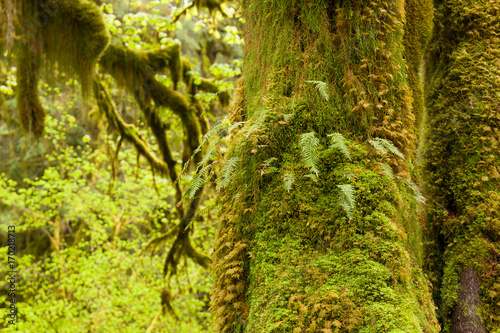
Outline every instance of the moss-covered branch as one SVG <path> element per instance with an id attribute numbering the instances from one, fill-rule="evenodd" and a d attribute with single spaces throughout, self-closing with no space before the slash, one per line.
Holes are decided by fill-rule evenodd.
<path id="1" fill-rule="evenodd" d="M 152 102 L 157 107 L 167 107 L 175 114 L 181 118 L 184 127 L 186 150 L 185 155 L 190 155 L 196 149 L 200 135 L 200 129 L 199 124 L 187 100 L 178 92 L 167 87 L 156 80 L 155 73 L 163 68 L 161 66 L 156 68 L 152 67 L 150 61 L 154 64 L 159 65 L 163 64 L 157 60 L 162 58 L 157 54 L 153 57 L 151 53 L 145 53 L 135 52 L 124 48 L 111 45 L 104 54 L 99 63 L 102 71 L 112 75 L 119 84 L 125 86 L 133 95 L 148 120 L 150 126 L 162 126 L 159 122 L 159 116 L 155 115 L 156 111 L 151 104 Z M 159 53 L 168 53 L 169 51 L 160 50 Z M 152 127 L 154 133 L 160 133 Z"/>
<path id="2" fill-rule="evenodd" d="M 44 130 L 44 122 L 46 113 L 41 104 L 38 93 L 39 59 L 37 54 L 32 49 L 32 43 L 20 45 L 18 52 L 17 72 L 17 93 L 18 109 L 23 127 L 27 133 L 32 132 L 36 137 L 40 137 Z"/>
<path id="3" fill-rule="evenodd" d="M 49 70 L 57 64 L 60 70 L 77 74 L 81 83 L 84 95 L 91 91 L 95 64 L 109 41 L 109 35 L 100 10 L 95 4 L 87 0 L 70 0 L 66 1 L 58 0 L 27 0 L 15 9 L 8 7 L 13 6 L 11 1 L 4 0 L 2 4 L 6 21 L 1 23 L 4 38 L 8 49 L 12 47 L 13 29 L 14 23 L 18 24 L 18 30 L 22 36 L 16 46 L 19 50 L 18 55 L 18 87 L 17 96 L 21 120 L 25 129 L 33 132 L 36 136 L 40 136 L 44 127 L 44 112 L 38 99 L 38 73 L 40 65 L 44 62 Z M 15 22 L 13 16 L 15 10 L 21 10 L 20 20 Z"/>
<path id="4" fill-rule="evenodd" d="M 134 125 L 126 123 L 119 115 L 115 104 L 104 85 L 98 79 L 94 79 L 94 93 L 99 109 L 106 117 L 109 123 L 119 132 L 122 137 L 133 145 L 139 154 L 145 157 L 153 170 L 164 175 L 169 175 L 168 165 L 163 161 L 158 159 L 150 149 L 148 144 L 139 134 Z"/>

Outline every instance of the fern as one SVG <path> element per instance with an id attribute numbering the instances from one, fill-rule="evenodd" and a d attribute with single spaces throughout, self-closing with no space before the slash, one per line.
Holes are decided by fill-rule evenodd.
<path id="1" fill-rule="evenodd" d="M 227 129 L 228 134 L 232 134 L 230 133 L 236 128 L 246 123 L 244 122 L 237 122 L 228 127 L 228 131 Z"/>
<path id="2" fill-rule="evenodd" d="M 355 208 L 355 202 L 354 189 L 352 185 L 348 184 L 343 184 L 345 185 L 337 185 L 337 187 L 339 187 L 341 191 L 339 201 L 340 204 L 346 213 L 350 221 L 352 219 L 354 210 Z"/>
<path id="3" fill-rule="evenodd" d="M 319 140 L 316 136 L 316 132 L 311 132 L 309 133 L 305 133 L 301 135 L 299 143 L 301 149 L 301 153 L 304 164 L 317 176 L 319 175 L 318 162 L 319 164 L 319 155 L 317 149 L 319 145 Z"/>
<path id="4" fill-rule="evenodd" d="M 217 151 L 217 149 L 216 144 L 217 144 L 219 140 L 217 139 L 216 139 L 210 144 L 206 150 L 202 160 L 198 163 L 197 167 L 197 171 L 201 169 L 202 167 L 206 165 L 215 154 Z"/>
<path id="5" fill-rule="evenodd" d="M 200 116 L 203 116 L 208 109 L 213 98 L 217 96 L 219 96 L 220 93 L 228 91 L 233 91 L 236 89 L 234 88 L 225 88 L 217 91 L 216 93 L 212 94 L 205 106 Z"/>
<path id="6" fill-rule="evenodd" d="M 227 161 L 221 171 L 221 175 L 218 182 L 219 189 L 227 186 L 231 180 L 234 172 L 239 161 L 239 157 L 233 157 L 228 160 Z"/>
<path id="7" fill-rule="evenodd" d="M 389 141 L 385 139 L 380 138 L 376 138 L 374 139 L 369 141 L 372 146 L 380 153 L 384 155 L 389 151 L 395 155 L 403 159 L 405 159 L 403 154 Z"/>
<path id="8" fill-rule="evenodd" d="M 351 156 L 348 148 L 345 142 L 345 138 L 339 133 L 335 133 L 327 135 L 331 138 L 331 143 L 330 148 L 336 148 L 340 150 L 344 155 L 347 159 L 351 160 Z"/>
<path id="9" fill-rule="evenodd" d="M 273 157 L 269 159 L 263 162 L 261 172 L 261 176 L 268 174 L 270 174 L 275 172 L 279 169 L 270 165 L 278 158 L 274 157 Z"/>
<path id="10" fill-rule="evenodd" d="M 380 166 L 382 170 L 383 170 L 386 175 L 393 179 L 394 179 L 394 174 L 391 167 L 386 164 L 380 163 Z"/>
<path id="11" fill-rule="evenodd" d="M 410 179 L 406 179 L 405 177 L 404 181 L 407 186 L 413 191 L 414 195 L 414 199 L 418 202 L 425 205 L 426 200 L 425 198 L 420 191 L 419 187 Z"/>
<path id="12" fill-rule="evenodd" d="M 283 180 L 284 186 L 288 193 L 291 189 L 294 182 L 295 182 L 295 178 L 294 174 L 285 174 Z"/>
<path id="13" fill-rule="evenodd" d="M 181 202 L 187 200 L 185 199 L 189 200 L 193 199 L 198 190 L 202 188 L 205 184 L 211 171 L 213 170 L 213 164 L 210 164 L 205 166 L 200 170 L 198 171 L 191 181 L 187 190 L 186 191 L 184 196 Z"/>
<path id="14" fill-rule="evenodd" d="M 315 85 L 315 87 L 321 95 L 323 97 L 328 101 L 329 100 L 329 96 L 327 90 L 327 83 L 320 81 L 308 80 L 307 83 L 311 83 Z"/>

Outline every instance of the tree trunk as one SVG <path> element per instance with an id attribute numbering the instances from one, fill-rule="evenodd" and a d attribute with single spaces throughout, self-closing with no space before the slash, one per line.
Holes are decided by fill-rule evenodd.
<path id="1" fill-rule="evenodd" d="M 425 142 L 425 165 L 426 191 L 430 198 L 428 208 L 428 223 L 430 231 L 428 254 L 428 266 L 440 306 L 440 318 L 443 323 L 443 332 L 497 332 L 500 328 L 500 269 L 498 265 L 500 244 L 500 107 L 499 102 L 500 80 L 500 18 L 500 1 L 440 0 L 435 2 L 436 7 L 435 26 L 430 51 L 427 57 L 426 89 L 427 127 Z"/>
<path id="2" fill-rule="evenodd" d="M 221 225 L 215 246 L 215 280 L 213 306 L 219 329 L 225 332 L 434 332 L 439 330 L 427 281 L 420 268 L 421 225 L 417 213 L 419 195 L 411 178 L 411 162 L 415 137 L 413 102 L 407 70 L 416 70 L 415 66 L 407 66 L 404 55 L 405 0 L 362 1 L 244 0 L 243 4 L 246 21 L 245 79 L 236 92 L 230 119 L 245 124 L 230 137 L 225 170 L 231 170 L 229 184 L 221 189 Z M 409 1 L 417 11 L 425 1 Z M 406 41 L 418 48 L 415 37 Z M 415 29 L 409 33 L 420 34 L 421 30 Z M 403 153 L 404 159 L 395 155 Z"/>

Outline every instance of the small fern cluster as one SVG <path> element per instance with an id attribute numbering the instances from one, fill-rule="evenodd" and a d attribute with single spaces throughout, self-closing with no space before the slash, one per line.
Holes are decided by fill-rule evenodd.
<path id="1" fill-rule="evenodd" d="M 309 133 L 305 133 L 300 136 L 299 146 L 300 146 L 302 158 L 304 163 L 311 171 L 316 178 L 319 174 L 319 170 L 318 166 L 319 162 L 319 155 L 317 149 L 319 145 L 319 140 L 316 136 L 316 132 L 311 132 Z"/>
<path id="2" fill-rule="evenodd" d="M 236 128 L 244 124 L 244 122 L 239 122 L 232 124 L 226 117 L 225 119 L 213 126 L 203 137 L 200 144 L 184 167 L 178 180 L 182 179 L 186 174 L 191 161 L 195 155 L 201 151 L 204 146 L 206 146 L 204 155 L 202 160 L 198 163 L 195 174 L 183 196 L 181 203 L 193 199 L 198 190 L 205 185 L 211 175 L 215 172 L 214 168 L 218 161 L 212 162 L 212 161 L 219 151 L 218 147 L 221 138 L 221 134 L 225 131 L 229 134 Z M 238 162 L 240 158 L 234 157 L 229 159 L 221 170 L 218 186 L 219 189 L 228 185 Z"/>
<path id="3" fill-rule="evenodd" d="M 405 159 L 403 154 L 389 141 L 385 139 L 380 138 L 376 138 L 374 139 L 369 141 L 369 142 L 377 151 L 383 155 L 385 155 L 389 152 L 390 152 L 404 160 Z"/>
<path id="4" fill-rule="evenodd" d="M 300 135 L 299 144 L 302 160 L 305 166 L 312 172 L 308 177 L 315 179 L 319 176 L 319 154 L 317 149 L 320 143 L 314 131 Z M 348 184 L 337 185 L 340 190 L 339 198 L 339 202 L 349 219 L 352 219 L 355 208 L 355 193 L 353 185 Z M 351 155 L 346 143 L 345 138 L 339 133 L 335 133 L 327 135 L 330 139 L 330 149 L 338 149 L 344 155 L 346 159 L 351 160 Z M 295 180 L 295 176 L 292 174 L 286 174 L 283 180 L 285 189 L 289 192 L 290 191 Z"/>

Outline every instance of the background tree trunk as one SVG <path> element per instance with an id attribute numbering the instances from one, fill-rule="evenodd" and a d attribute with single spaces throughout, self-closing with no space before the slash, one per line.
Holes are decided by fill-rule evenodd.
<path id="1" fill-rule="evenodd" d="M 499 267 L 500 213 L 500 146 L 500 115 L 499 102 L 500 80 L 500 5 L 498 1 L 440 0 L 435 2 L 436 10 L 435 27 L 427 60 L 426 86 L 427 128 L 425 147 L 425 178 L 427 182 L 426 190 L 430 198 L 428 208 L 428 223 L 430 231 L 428 254 L 428 266 L 435 289 L 435 297 L 440 305 L 440 317 L 443 323 L 443 332 L 497 332 L 500 328 L 500 271 Z"/>
<path id="2" fill-rule="evenodd" d="M 435 332 L 439 330 L 427 282 L 421 270 L 420 224 L 417 213 L 418 192 L 411 180 L 411 157 L 414 150 L 415 135 L 412 93 L 408 81 L 408 68 L 404 57 L 403 34 L 405 23 L 405 1 L 323 1 L 287 0 L 247 1 L 243 2 L 246 20 L 245 78 L 237 92 L 231 115 L 232 120 L 246 123 L 231 136 L 225 170 L 234 170 L 229 183 L 221 191 L 222 223 L 215 246 L 215 281 L 213 307 L 221 332 L 272 332 Z M 381 146 L 381 142 L 404 153 L 405 159 L 393 155 Z M 415 9 L 424 3 L 414 1 Z"/>

